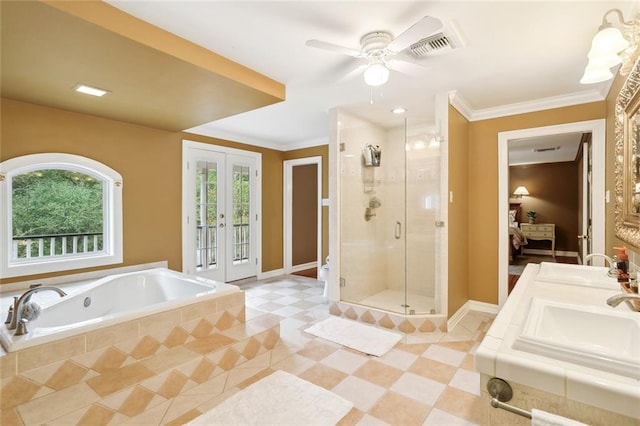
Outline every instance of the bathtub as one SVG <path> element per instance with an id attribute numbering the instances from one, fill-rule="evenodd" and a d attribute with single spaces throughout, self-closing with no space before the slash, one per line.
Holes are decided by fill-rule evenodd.
<path id="1" fill-rule="evenodd" d="M 34 294 L 31 300 L 40 305 L 42 312 L 38 318 L 28 323 L 28 333 L 22 336 L 13 336 L 15 330 L 8 330 L 5 323 L 0 328 L 0 340 L 4 349 L 10 352 L 84 333 L 105 327 L 129 321 L 203 301 L 240 291 L 236 286 L 195 277 L 163 268 L 155 268 L 146 270 L 107 276 L 86 284 L 64 297 L 59 297 L 55 292 L 47 291 Z M 64 284 L 58 287 L 66 291 Z"/>

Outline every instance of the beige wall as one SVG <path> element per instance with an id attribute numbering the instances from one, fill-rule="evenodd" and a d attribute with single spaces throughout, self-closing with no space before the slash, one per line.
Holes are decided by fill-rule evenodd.
<path id="1" fill-rule="evenodd" d="M 263 227 L 262 244 L 263 258 L 262 265 L 263 272 L 283 268 L 282 224 L 283 220 L 282 178 L 283 160 L 318 155 L 328 156 L 327 146 L 284 152 L 184 133 L 173 133 L 130 124 L 2 98 L 0 144 L 0 161 L 23 155 L 47 152 L 61 152 L 85 156 L 101 162 L 118 171 L 123 176 L 124 236 L 124 266 L 156 261 L 167 260 L 171 269 L 181 270 L 181 156 L 183 139 L 254 151 L 262 154 L 263 185 L 262 202 Z M 3 279 L 0 284 L 61 274 L 46 275 Z M 326 188 L 327 175 L 326 160 L 323 164 L 323 179 Z"/>
<path id="2" fill-rule="evenodd" d="M 473 269 L 468 268 L 470 254 L 468 241 L 470 216 L 473 212 L 469 210 L 469 194 L 470 182 L 469 178 L 470 146 L 469 135 L 470 123 L 453 107 L 449 105 L 449 190 L 454 193 L 454 202 L 449 204 L 448 218 L 449 222 L 449 235 L 448 298 L 448 316 L 453 315 L 469 298 L 469 288 L 478 284 L 476 279 L 473 283 L 469 283 L 469 271 Z"/>
<path id="3" fill-rule="evenodd" d="M 486 120 L 471 122 L 469 126 L 469 210 L 469 274 L 475 278 L 469 285 L 469 299 L 494 304 L 498 303 L 498 154 L 497 144 L 499 132 L 561 124 L 604 118 L 607 116 L 607 103 L 604 101 Z M 611 139 L 607 136 L 607 147 L 611 144 Z M 450 256 L 456 256 L 454 252 L 450 250 Z M 614 157 L 607 157 L 608 162 Z"/>

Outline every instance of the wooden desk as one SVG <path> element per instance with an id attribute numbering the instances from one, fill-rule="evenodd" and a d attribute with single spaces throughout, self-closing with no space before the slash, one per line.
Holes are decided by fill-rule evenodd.
<path id="1" fill-rule="evenodd" d="M 549 223 L 534 224 L 528 223 L 521 223 L 520 226 L 521 230 L 528 240 L 545 240 L 551 242 L 551 248 L 552 256 L 555 257 L 555 224 Z"/>

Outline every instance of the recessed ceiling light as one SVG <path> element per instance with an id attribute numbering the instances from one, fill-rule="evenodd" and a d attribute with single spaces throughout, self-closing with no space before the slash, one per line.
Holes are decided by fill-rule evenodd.
<path id="1" fill-rule="evenodd" d="M 405 108 L 401 107 L 397 107 L 391 110 L 391 112 L 395 114 L 403 114 L 407 112 L 407 110 Z"/>
<path id="2" fill-rule="evenodd" d="M 105 90 L 85 85 L 81 84 L 79 84 L 74 87 L 74 90 L 81 93 L 99 97 L 106 95 L 109 92 Z"/>

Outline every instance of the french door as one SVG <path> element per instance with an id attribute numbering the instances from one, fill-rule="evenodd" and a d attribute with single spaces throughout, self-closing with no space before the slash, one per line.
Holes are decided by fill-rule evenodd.
<path id="1" fill-rule="evenodd" d="M 257 275 L 259 254 L 257 247 L 258 219 L 257 203 L 258 195 L 258 160 L 255 153 L 225 149 L 221 151 L 212 146 L 205 149 L 189 147 L 184 148 L 183 182 L 183 208 L 184 214 L 183 231 L 183 270 L 188 273 L 223 282 L 229 282 Z"/>

